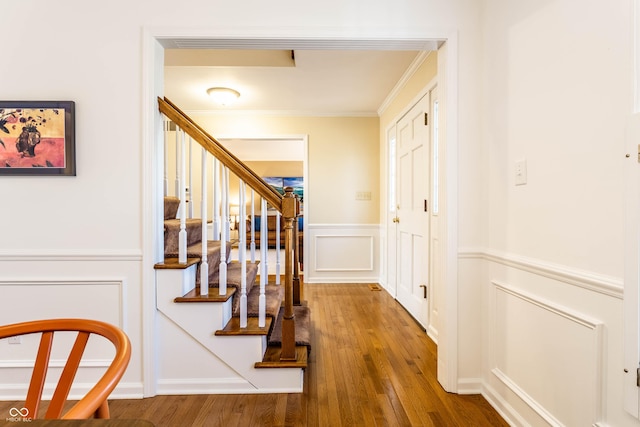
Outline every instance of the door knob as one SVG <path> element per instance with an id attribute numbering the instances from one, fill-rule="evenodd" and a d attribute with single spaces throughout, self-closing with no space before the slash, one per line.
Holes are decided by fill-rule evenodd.
<path id="1" fill-rule="evenodd" d="M 400 221 L 398 217 L 394 217 L 393 220 L 394 223 L 399 223 Z"/>
<path id="2" fill-rule="evenodd" d="M 426 299 L 427 299 L 427 285 L 423 285 L 425 284 L 419 286 L 422 288 L 423 288 L 423 298 Z"/>

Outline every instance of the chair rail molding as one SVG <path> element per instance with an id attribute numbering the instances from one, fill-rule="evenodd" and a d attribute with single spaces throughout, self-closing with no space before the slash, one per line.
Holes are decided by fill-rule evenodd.
<path id="1" fill-rule="evenodd" d="M 622 300 L 624 295 L 623 280 L 622 278 L 606 276 L 583 270 L 552 263 L 546 261 L 489 249 L 469 248 L 461 248 L 458 252 L 458 259 L 480 259 L 493 262 L 555 280 L 602 294 Z"/>

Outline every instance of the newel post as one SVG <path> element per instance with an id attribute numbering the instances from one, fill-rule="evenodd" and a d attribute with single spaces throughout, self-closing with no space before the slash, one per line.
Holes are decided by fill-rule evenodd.
<path id="1" fill-rule="evenodd" d="M 286 187 L 285 193 L 282 203 L 282 214 L 284 219 L 285 243 L 285 284 L 284 313 L 282 323 L 282 343 L 281 356 L 280 360 L 285 361 L 296 361 L 295 336 L 295 318 L 293 304 L 294 240 L 293 242 L 294 231 L 294 222 L 298 215 L 299 208 L 298 199 L 294 196 L 292 187 Z"/>

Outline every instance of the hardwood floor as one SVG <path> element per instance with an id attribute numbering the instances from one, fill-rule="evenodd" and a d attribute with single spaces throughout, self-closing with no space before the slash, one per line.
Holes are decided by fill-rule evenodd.
<path id="1" fill-rule="evenodd" d="M 305 297 L 312 311 L 312 349 L 305 377 L 304 394 L 159 396 L 140 400 L 110 400 L 111 418 L 140 418 L 150 420 L 158 427 L 187 426 L 322 426 L 472 426 L 476 427 L 508 425 L 490 406 L 483 397 L 476 395 L 458 395 L 446 393 L 436 380 L 436 346 L 398 303 L 384 291 L 373 291 L 365 284 L 305 284 Z M 0 402 L 0 419 L 7 412 L 14 402 Z"/>

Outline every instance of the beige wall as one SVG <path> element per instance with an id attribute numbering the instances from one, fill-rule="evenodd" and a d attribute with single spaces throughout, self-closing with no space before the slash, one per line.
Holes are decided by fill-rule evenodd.
<path id="1" fill-rule="evenodd" d="M 397 120 L 398 116 L 407 109 L 410 103 L 416 101 L 416 97 L 425 87 L 425 86 L 435 78 L 437 74 L 437 52 L 430 52 L 412 76 L 406 82 L 397 94 L 382 113 L 380 117 L 381 137 L 383 137 L 386 129 L 392 121 Z"/>
<path id="2" fill-rule="evenodd" d="M 277 176 L 288 177 L 298 177 L 303 176 L 303 162 L 299 161 L 246 161 L 245 163 L 261 177 Z"/>
<path id="3" fill-rule="evenodd" d="M 258 175 L 261 177 L 303 177 L 303 162 L 299 161 L 245 161 L 244 163 L 254 171 Z M 232 198 L 238 192 L 239 180 L 233 176 L 230 179 L 229 187 Z M 256 215 L 260 213 L 260 204 L 261 197 L 257 196 L 255 200 Z M 247 196 L 247 215 L 250 211 L 250 200 Z"/>
<path id="4" fill-rule="evenodd" d="M 276 135 L 308 135 L 308 161 L 307 194 L 305 194 L 305 217 L 309 223 L 320 224 L 377 224 L 379 220 L 379 121 L 377 117 L 296 117 L 232 115 L 228 116 L 199 114 L 190 115 L 213 136 L 225 136 L 252 137 Z M 370 191 L 372 196 L 369 201 L 356 201 L 355 196 L 357 191 Z"/>

